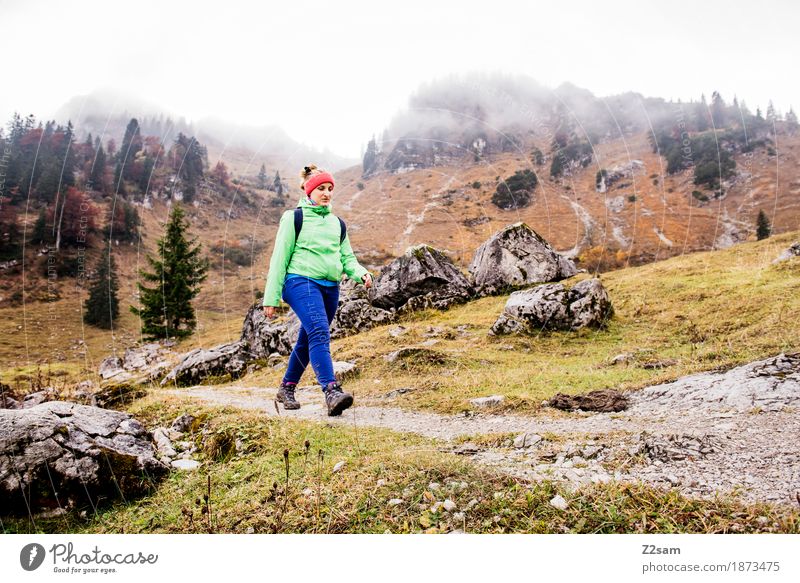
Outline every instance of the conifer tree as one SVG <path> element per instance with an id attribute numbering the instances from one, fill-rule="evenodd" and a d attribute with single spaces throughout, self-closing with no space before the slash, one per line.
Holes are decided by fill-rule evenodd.
<path id="1" fill-rule="evenodd" d="M 200 291 L 200 284 L 205 280 L 209 262 L 200 255 L 200 245 L 196 243 L 196 239 L 187 239 L 188 223 L 185 218 L 185 214 L 180 204 L 175 204 L 165 229 L 165 236 L 157 241 L 158 251 L 157 258 L 146 255 L 152 271 L 140 270 L 140 275 L 143 280 L 155 285 L 148 287 L 138 280 L 137 285 L 140 292 L 141 309 L 131 306 L 131 311 L 141 318 L 142 332 L 148 339 L 168 338 L 175 337 L 180 338 L 188 336 L 195 330 L 196 322 L 192 301 Z"/>
<path id="2" fill-rule="evenodd" d="M 766 215 L 763 210 L 760 210 L 757 219 L 757 240 L 761 240 L 770 237 L 771 229 L 769 221 Z"/>
<path id="3" fill-rule="evenodd" d="M 89 291 L 89 297 L 85 306 L 84 323 L 105 329 L 111 329 L 114 321 L 119 315 L 119 303 L 117 295 L 119 287 L 116 267 L 113 256 L 110 251 L 110 245 L 106 245 L 97 267 L 97 276 Z"/>

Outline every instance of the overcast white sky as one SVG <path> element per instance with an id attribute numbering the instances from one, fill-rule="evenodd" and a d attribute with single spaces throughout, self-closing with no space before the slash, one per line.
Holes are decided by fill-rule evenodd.
<path id="1" fill-rule="evenodd" d="M 0 122 L 5 126 L 14 110 L 46 119 L 69 98 L 105 88 L 131 93 L 193 120 L 211 114 L 240 123 L 281 125 L 298 142 L 355 157 L 373 132 L 378 134 L 421 82 L 454 72 L 482 69 L 528 74 L 550 88 L 568 80 L 601 96 L 632 90 L 651 96 L 688 99 L 718 89 L 728 102 L 735 92 L 753 111 L 771 98 L 779 110 L 800 109 L 799 30 L 800 2 L 767 0 L 757 2 L 660 0 L 656 1 L 465 1 L 399 0 L 393 3 L 335 1 L 272 2 L 139 0 L 135 2 L 0 0 Z"/>

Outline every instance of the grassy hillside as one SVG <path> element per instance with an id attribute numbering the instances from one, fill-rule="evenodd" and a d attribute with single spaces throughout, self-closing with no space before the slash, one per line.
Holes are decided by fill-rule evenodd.
<path id="1" fill-rule="evenodd" d="M 600 388 L 633 389 L 677 378 L 688 373 L 720 367 L 729 367 L 773 354 L 800 350 L 800 321 L 794 315 L 800 311 L 800 259 L 774 264 L 770 261 L 800 236 L 796 231 L 758 242 L 740 244 L 725 250 L 689 254 L 652 264 L 613 271 L 600 275 L 616 310 L 607 330 L 545 333 L 534 336 L 488 336 L 487 331 L 501 312 L 509 295 L 483 298 L 443 312 L 432 310 L 417 313 L 402 322 L 409 332 L 396 338 L 389 334 L 392 324 L 332 342 L 333 359 L 357 361 L 362 373 L 348 385 L 361 397 L 378 396 L 399 387 L 414 387 L 397 402 L 402 406 L 453 413 L 469 407 L 469 398 L 494 394 L 507 395 L 503 407 L 529 411 L 539 409 L 541 400 L 558 392 L 581 393 Z M 425 335 L 430 325 L 446 330 L 432 349 L 445 354 L 448 359 L 444 364 L 410 363 L 408 368 L 385 362 L 382 356 L 405 345 L 428 339 Z M 248 383 L 278 385 L 283 371 L 259 372 Z M 623 352 L 635 353 L 633 364 L 610 366 L 608 360 Z M 591 275 L 581 274 L 563 282 L 569 287 Z M 313 370 L 308 368 L 301 382 L 314 383 Z M 457 326 L 467 326 L 468 335 L 458 335 Z"/>
<path id="2" fill-rule="evenodd" d="M 409 330 L 398 338 L 389 334 L 395 323 L 331 342 L 334 359 L 356 361 L 361 372 L 347 386 L 362 398 L 377 397 L 397 388 L 412 387 L 397 403 L 401 406 L 447 412 L 466 410 L 470 398 L 500 393 L 507 397 L 503 407 L 528 411 L 539 409 L 541 400 L 558 392 L 581 393 L 600 388 L 632 389 L 673 379 L 688 373 L 720 367 L 728 367 L 784 351 L 799 350 L 800 321 L 792 316 L 800 311 L 800 262 L 796 259 L 773 265 L 772 260 L 800 236 L 797 231 L 716 251 L 694 253 L 651 264 L 612 271 L 601 275 L 616 311 L 607 329 L 548 333 L 535 336 L 488 336 L 488 329 L 501 312 L 508 296 L 487 297 L 444 311 L 429 310 L 413 314 L 398 322 Z M 96 363 L 112 351 L 107 334 L 77 325 L 76 305 L 64 302 L 51 322 L 47 313 L 27 313 L 32 322 L 45 322 L 40 333 L 28 332 L 29 343 L 43 342 L 46 349 L 71 353 L 71 359 L 49 365 L 52 371 L 64 371 L 64 382 L 96 377 Z M 200 346 L 209 346 L 238 338 L 244 309 L 237 306 L 222 312 L 201 311 L 199 332 L 177 347 L 181 351 Z M 429 339 L 426 334 L 430 326 L 444 329 L 432 349 L 446 356 L 444 363 L 426 363 L 418 360 L 406 365 L 386 363 L 382 356 L 400 347 Z M 17 327 L 19 312 L 4 309 L 0 311 L 0 355 L 6 363 L 24 356 L 25 336 Z M 3 367 L 2 382 L 24 385 L 36 370 L 36 365 Z M 278 386 L 283 370 L 264 369 L 247 377 L 248 384 Z M 635 354 L 632 364 L 610 367 L 607 360 L 625 351 Z M 79 359 L 81 346 L 74 343 L 86 332 L 87 357 Z M 301 382 L 315 384 L 313 370 L 309 366 Z M 568 287 L 591 274 L 580 274 L 564 282 Z M 457 333 L 458 326 L 466 326 L 467 335 Z M 128 344 L 117 340 L 118 351 Z"/>

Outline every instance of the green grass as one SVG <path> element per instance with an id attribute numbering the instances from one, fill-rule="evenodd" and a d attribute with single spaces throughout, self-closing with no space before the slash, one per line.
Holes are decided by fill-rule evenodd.
<path id="1" fill-rule="evenodd" d="M 203 446 L 201 469 L 189 473 L 172 472 L 151 494 L 137 500 L 115 503 L 82 517 L 79 511 L 48 519 L 2 518 L 2 528 L 9 533 L 122 533 L 270 533 L 289 532 L 322 533 L 445 532 L 455 529 L 483 533 L 653 533 L 800 532 L 800 513 L 763 505 L 744 505 L 732 500 L 689 500 L 672 491 L 664 491 L 637 484 L 608 483 L 570 492 L 548 481 L 531 484 L 475 466 L 465 458 L 440 451 L 438 442 L 417 436 L 386 431 L 273 418 L 228 408 L 197 406 L 175 397 L 151 395 L 135 403 L 131 411 L 148 426 L 167 424 L 180 413 L 191 413 L 199 419 L 192 437 Z M 432 504 L 451 498 L 464 516 L 455 518 L 445 510 L 431 511 Z M 225 454 L 219 443 L 238 438 L 243 446 L 239 454 Z M 570 504 L 564 512 L 553 507 L 548 501 L 558 493 Z M 288 450 L 289 481 L 287 486 L 284 450 Z M 346 462 L 340 472 L 331 471 L 338 461 Z M 394 498 L 404 499 L 398 506 L 387 503 Z M 430 482 L 439 482 L 440 489 L 429 489 Z"/>

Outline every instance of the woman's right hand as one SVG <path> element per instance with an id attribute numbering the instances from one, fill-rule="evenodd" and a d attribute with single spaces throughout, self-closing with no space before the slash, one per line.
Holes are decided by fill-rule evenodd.
<path id="1" fill-rule="evenodd" d="M 276 308 L 273 306 L 264 306 L 264 312 L 265 316 L 267 319 L 271 319 L 274 317 Z"/>

